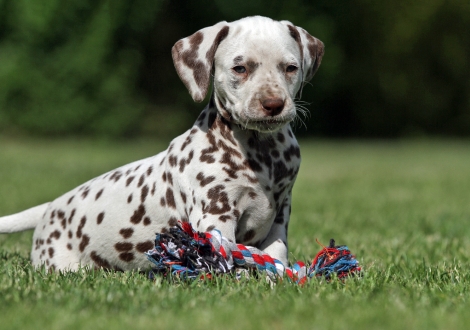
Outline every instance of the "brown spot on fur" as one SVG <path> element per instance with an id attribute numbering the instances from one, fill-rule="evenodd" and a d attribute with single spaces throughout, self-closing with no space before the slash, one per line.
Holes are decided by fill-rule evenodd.
<path id="1" fill-rule="evenodd" d="M 191 134 L 190 136 L 189 134 L 182 145 L 180 150 L 183 151 L 186 147 L 188 145 L 192 142 Z"/>
<path id="2" fill-rule="evenodd" d="M 167 174 L 167 178 L 170 185 L 173 185 L 173 180 L 172 175 L 169 171 Z"/>
<path id="3" fill-rule="evenodd" d="M 84 199 L 87 197 L 87 196 L 89 192 L 90 191 L 88 187 L 83 191 L 83 193 L 81 195 L 83 200 Z"/>
<path id="4" fill-rule="evenodd" d="M 254 192 L 252 191 L 249 192 L 249 197 L 254 200 L 258 195 Z"/>
<path id="5" fill-rule="evenodd" d="M 236 208 L 233 212 L 234 217 L 235 215 L 236 220 L 238 220 L 240 216 L 240 213 Z"/>
<path id="6" fill-rule="evenodd" d="M 182 174 L 183 173 L 186 165 L 190 164 L 194 155 L 194 151 L 192 149 L 188 155 L 188 158 L 182 158 L 180 161 L 179 166 L 180 164 L 179 170 Z"/>
<path id="7" fill-rule="evenodd" d="M 216 122 L 215 122 L 218 129 L 223 138 L 224 138 L 223 141 L 228 141 L 234 145 L 234 146 L 238 146 L 238 145 L 233 136 L 233 132 L 232 129 L 231 124 L 228 120 L 223 117 L 219 116 L 217 116 Z M 238 151 L 235 152 L 238 153 Z"/>
<path id="8" fill-rule="evenodd" d="M 166 202 L 169 207 L 176 209 L 176 205 L 173 193 L 173 190 L 170 188 L 168 188 L 166 192 Z"/>
<path id="9" fill-rule="evenodd" d="M 146 226 L 150 225 L 151 224 L 151 220 L 148 216 L 144 218 L 143 221 L 143 225 Z"/>
<path id="10" fill-rule="evenodd" d="M 186 199 L 186 194 L 181 191 L 180 190 L 180 195 L 184 204 L 186 204 L 187 198 Z"/>
<path id="11" fill-rule="evenodd" d="M 208 232 L 212 231 L 215 227 L 214 225 L 211 225 L 207 227 L 205 231 Z"/>
<path id="12" fill-rule="evenodd" d="M 98 255 L 96 251 L 92 251 L 90 255 L 91 258 L 97 267 L 107 269 L 111 269 L 111 267 L 108 261 L 102 258 Z"/>
<path id="13" fill-rule="evenodd" d="M 156 182 L 154 182 L 152 186 L 151 194 L 153 197 L 156 189 Z"/>
<path id="14" fill-rule="evenodd" d="M 130 221 L 132 223 L 137 224 L 141 222 L 146 212 L 145 206 L 142 204 L 140 204 L 138 208 L 135 210 L 133 215 L 131 216 Z"/>
<path id="15" fill-rule="evenodd" d="M 102 189 L 96 194 L 95 199 L 96 200 L 98 200 L 102 194 L 104 189 Z"/>
<path id="16" fill-rule="evenodd" d="M 255 177 L 251 177 L 251 176 L 245 173 L 242 174 L 252 183 L 258 183 L 259 180 Z"/>
<path id="17" fill-rule="evenodd" d="M 71 230 L 68 231 L 68 236 L 70 239 L 73 238 L 73 234 Z"/>
<path id="18" fill-rule="evenodd" d="M 170 155 L 169 158 L 169 163 L 171 167 L 176 167 L 178 163 L 178 159 L 177 156 Z"/>
<path id="19" fill-rule="evenodd" d="M 219 32 L 216 37 L 211 47 L 206 54 L 206 58 L 210 64 L 213 61 L 215 54 L 217 48 L 220 43 L 221 42 L 226 38 L 229 32 L 229 28 L 228 26 L 224 26 Z"/>
<path id="20" fill-rule="evenodd" d="M 54 250 L 51 246 L 48 250 L 48 253 L 50 258 L 53 258 L 55 250 L 54 252 Z"/>
<path id="21" fill-rule="evenodd" d="M 83 235 L 82 239 L 79 245 L 79 248 L 80 252 L 83 252 L 86 247 L 89 243 L 90 239 L 88 235 L 84 234 L 86 235 Z"/>
<path id="22" fill-rule="evenodd" d="M 200 161 L 203 162 L 210 163 L 214 163 L 215 159 L 212 154 L 218 151 L 218 148 L 214 134 L 210 131 L 209 130 L 206 134 L 210 147 L 206 148 L 201 151 Z M 212 113 L 209 116 L 209 120 L 213 114 L 214 117 L 214 121 L 215 120 L 216 114 Z"/>
<path id="23" fill-rule="evenodd" d="M 114 245 L 114 246 L 116 250 L 120 252 L 125 251 L 125 252 L 130 251 L 133 249 L 134 245 L 132 243 L 126 242 L 119 242 Z"/>
<path id="24" fill-rule="evenodd" d="M 68 219 L 68 222 L 70 225 L 76 212 L 76 209 L 72 209 L 71 213 Z"/>
<path id="25" fill-rule="evenodd" d="M 215 158 L 211 155 L 205 154 L 201 154 L 200 159 L 201 162 L 205 162 L 211 164 L 209 163 L 213 163 L 215 162 Z"/>
<path id="26" fill-rule="evenodd" d="M 139 252 L 143 253 L 154 248 L 154 243 L 152 241 L 148 240 L 149 241 L 142 242 L 137 244 L 136 246 L 136 250 Z"/>
<path id="27" fill-rule="evenodd" d="M 97 223 L 98 225 L 101 224 L 104 218 L 105 213 L 103 212 L 101 212 L 97 217 Z"/>
<path id="28" fill-rule="evenodd" d="M 134 180 L 135 176 L 131 176 L 127 178 L 126 183 L 126 187 L 130 185 L 130 183 Z"/>
<path id="29" fill-rule="evenodd" d="M 244 56 L 238 55 L 240 56 L 236 56 L 233 61 L 234 66 L 236 66 L 242 64 L 244 58 L 242 57 Z"/>
<path id="30" fill-rule="evenodd" d="M 147 197 L 149 190 L 148 186 L 146 184 L 141 190 L 141 202 L 144 203 Z"/>
<path id="31" fill-rule="evenodd" d="M 196 177 L 197 180 L 201 182 L 200 183 L 201 187 L 203 187 L 212 182 L 216 179 L 215 178 L 214 176 L 204 177 L 204 174 L 201 172 L 199 172 Z"/>
<path id="32" fill-rule="evenodd" d="M 245 166 L 236 164 L 232 159 L 232 153 L 228 152 L 225 152 L 222 157 L 220 161 L 220 163 L 228 165 L 228 167 L 223 166 L 223 170 L 227 173 L 229 177 L 233 179 L 237 179 L 238 177 L 237 173 L 242 170 L 245 169 Z"/>
<path id="33" fill-rule="evenodd" d="M 160 205 L 163 207 L 167 206 L 166 205 L 166 202 L 164 197 L 161 197 L 160 201 Z"/>
<path id="34" fill-rule="evenodd" d="M 218 185 L 208 190 L 207 196 L 210 200 L 210 204 L 206 207 L 203 207 L 203 213 L 218 214 L 222 214 L 227 212 L 231 210 L 227 193 L 223 190 L 226 188 L 222 185 Z"/>
<path id="35" fill-rule="evenodd" d="M 178 221 L 175 217 L 171 217 L 168 222 L 169 226 L 172 227 L 177 226 L 178 222 Z"/>
<path id="36" fill-rule="evenodd" d="M 72 246 L 69 242 L 66 246 L 68 250 L 72 250 Z"/>
<path id="37" fill-rule="evenodd" d="M 56 230 L 52 232 L 49 237 L 52 238 L 59 239 L 61 235 L 61 233 L 57 230 Z"/>
<path id="38" fill-rule="evenodd" d="M 124 228 L 126 229 L 121 229 L 119 232 L 123 237 L 127 239 L 128 238 L 132 236 L 134 231 L 132 228 Z"/>
<path id="39" fill-rule="evenodd" d="M 147 176 L 150 176 L 152 174 L 153 170 L 153 166 L 150 166 L 147 170 Z"/>
<path id="40" fill-rule="evenodd" d="M 120 259 L 126 262 L 129 262 L 133 260 L 134 258 L 134 254 L 132 253 L 126 252 L 122 252 L 124 253 L 120 253 L 119 256 Z"/>
<path id="41" fill-rule="evenodd" d="M 142 174 L 140 178 L 139 177 L 139 181 L 137 187 L 139 187 L 139 188 L 143 185 L 145 178 L 145 174 Z"/>
<path id="42" fill-rule="evenodd" d="M 79 226 L 78 226 L 76 234 L 77 238 L 81 238 L 82 234 L 82 230 L 85 225 L 87 218 L 86 220 L 86 216 L 83 216 L 81 219 Z"/>
<path id="43" fill-rule="evenodd" d="M 231 216 L 227 215 L 223 215 L 219 217 L 219 220 L 223 222 L 227 222 L 226 221 L 231 219 Z"/>
<path id="44" fill-rule="evenodd" d="M 115 171 L 110 177 L 109 179 L 110 181 L 114 180 L 116 182 L 121 178 L 122 174 L 123 173 L 119 171 Z"/>
<path id="45" fill-rule="evenodd" d="M 128 196 L 127 203 L 131 203 L 133 199 L 133 194 L 132 193 Z"/>
<path id="46" fill-rule="evenodd" d="M 290 34 L 293 38 L 294 40 L 298 42 L 301 47 L 301 38 L 299 33 L 297 29 L 293 26 L 288 24 L 287 26 L 289 30 Z M 301 49 L 302 51 L 302 48 Z"/>
<path id="47" fill-rule="evenodd" d="M 71 196 L 67 202 L 67 205 L 69 205 L 73 200 L 75 196 Z"/>

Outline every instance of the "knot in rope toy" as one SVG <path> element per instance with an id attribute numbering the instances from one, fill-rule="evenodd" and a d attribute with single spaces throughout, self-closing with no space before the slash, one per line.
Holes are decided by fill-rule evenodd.
<path id="1" fill-rule="evenodd" d="M 358 262 L 346 246 L 334 246 L 334 240 L 330 240 L 330 247 L 324 247 L 317 255 L 309 268 L 301 261 L 295 262 L 291 268 L 287 267 L 278 260 L 273 258 L 264 252 L 256 248 L 230 242 L 216 229 L 204 233 L 195 231 L 189 223 L 181 223 L 177 226 L 170 228 L 168 232 L 156 234 L 155 248 L 146 252 L 148 259 L 155 265 L 150 274 L 151 278 L 157 275 L 167 276 L 172 275 L 184 279 L 193 279 L 209 277 L 213 274 L 220 274 L 233 273 L 241 269 L 254 269 L 265 273 L 273 280 L 286 276 L 295 283 L 302 284 L 306 282 L 308 278 L 324 276 L 328 280 L 334 272 L 341 278 L 361 271 Z"/>

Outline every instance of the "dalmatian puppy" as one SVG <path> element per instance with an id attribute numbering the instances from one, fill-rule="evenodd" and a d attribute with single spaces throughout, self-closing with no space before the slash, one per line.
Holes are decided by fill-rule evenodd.
<path id="1" fill-rule="evenodd" d="M 292 23 L 257 16 L 242 19 L 230 23 L 224 22 L 205 28 L 177 42 L 172 49 L 172 55 L 177 72 L 195 102 L 200 102 L 206 97 L 213 76 L 213 92 L 209 102 L 197 119 L 193 127 L 170 143 L 168 149 L 152 157 L 128 164 L 85 183 L 53 201 L 16 214 L 0 218 L 0 234 L 35 228 L 31 256 L 34 267 L 44 265 L 49 270 L 76 270 L 81 266 L 118 270 L 147 269 L 152 266 L 143 253 L 153 248 L 155 233 L 165 232 L 179 221 L 190 222 L 197 231 L 209 231 L 216 228 L 231 241 L 257 247 L 287 265 L 287 234 L 291 205 L 291 191 L 300 166 L 300 149 L 289 125 L 297 116 L 295 99 L 303 84 L 310 80 L 320 65 L 324 50 L 323 43 Z"/>

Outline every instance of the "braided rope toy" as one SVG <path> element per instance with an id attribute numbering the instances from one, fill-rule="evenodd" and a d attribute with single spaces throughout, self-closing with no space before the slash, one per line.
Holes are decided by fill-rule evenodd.
<path id="1" fill-rule="evenodd" d="M 210 278 L 212 274 L 223 274 L 236 272 L 242 269 L 252 269 L 264 272 L 273 280 L 285 277 L 298 284 L 304 284 L 308 278 L 324 276 L 328 281 L 334 272 L 341 279 L 349 275 L 358 274 L 361 270 L 355 256 L 351 254 L 347 246 L 335 246 L 335 241 L 331 239 L 329 247 L 325 247 L 317 254 L 309 268 L 302 261 L 298 261 L 289 268 L 284 265 L 278 260 L 271 257 L 264 252 L 256 248 L 230 242 L 216 229 L 203 233 L 195 231 L 189 223 L 179 223 L 179 225 L 170 228 L 169 232 L 156 234 L 155 248 L 146 252 L 147 257 L 155 266 L 149 275 L 152 279 L 156 274 L 166 276 L 170 275 L 185 279 Z"/>

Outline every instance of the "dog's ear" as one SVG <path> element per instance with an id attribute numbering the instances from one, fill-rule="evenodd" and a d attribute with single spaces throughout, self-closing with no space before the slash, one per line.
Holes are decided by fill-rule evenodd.
<path id="1" fill-rule="evenodd" d="M 304 83 L 309 81 L 314 75 L 318 69 L 321 63 L 324 52 L 324 44 L 320 40 L 316 38 L 311 35 L 305 30 L 303 28 L 294 26 L 291 22 L 287 21 L 282 21 L 282 23 L 287 26 L 290 34 L 296 41 L 300 47 L 302 59 L 302 65 L 303 79 Z"/>
<path id="2" fill-rule="evenodd" d="M 210 83 L 210 75 L 216 50 L 221 41 L 228 35 L 229 27 L 227 22 L 221 22 L 213 26 L 202 29 L 190 36 L 180 40 L 172 47 L 172 57 L 177 73 L 189 92 L 195 102 L 202 102 L 208 91 Z"/>

